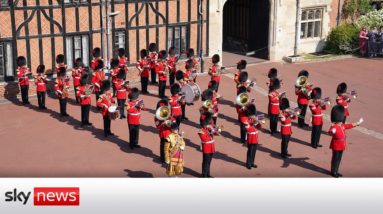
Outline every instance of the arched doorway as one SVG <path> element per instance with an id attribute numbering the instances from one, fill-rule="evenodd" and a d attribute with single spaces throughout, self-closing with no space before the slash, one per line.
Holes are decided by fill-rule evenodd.
<path id="1" fill-rule="evenodd" d="M 269 31 L 270 9 L 270 4 L 269 0 L 227 0 L 224 6 L 223 19 L 223 51 L 256 57 L 264 59 L 269 59 Z"/>

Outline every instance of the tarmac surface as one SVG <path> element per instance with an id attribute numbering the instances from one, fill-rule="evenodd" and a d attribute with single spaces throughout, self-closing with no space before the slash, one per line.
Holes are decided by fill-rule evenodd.
<path id="1" fill-rule="evenodd" d="M 39 111 L 36 99 L 31 99 L 32 105 L 23 106 L 18 102 L 0 104 L 0 177 L 166 177 L 165 169 L 159 162 L 159 136 L 154 124 L 155 105 L 158 100 L 156 86 L 150 86 L 153 95 L 139 97 L 144 99 L 147 110 L 141 114 L 141 122 L 139 143 L 142 149 L 130 150 L 128 143 L 129 135 L 126 119 L 112 121 L 112 131 L 116 136 L 105 138 L 103 134 L 102 114 L 96 112 L 94 95 L 93 97 L 90 121 L 94 126 L 82 128 L 80 124 L 80 106 L 75 104 L 73 93 L 67 107 L 70 117 L 60 118 L 58 99 L 47 98 L 48 110 Z M 284 81 L 280 91 L 286 91 L 290 102 L 295 102 L 294 85 L 298 72 L 306 68 L 310 73 L 309 81 L 322 89 L 323 97 L 329 96 L 335 101 L 337 84 L 343 81 L 347 82 L 350 90 L 356 90 L 359 97 L 351 102 L 349 122 L 355 122 L 362 116 L 366 122 L 359 128 L 347 131 L 347 149 L 344 153 L 339 171 L 346 177 L 383 177 L 383 168 L 380 164 L 383 160 L 383 132 L 381 111 L 383 104 L 381 100 L 383 60 L 353 58 L 327 62 L 295 64 L 271 63 L 263 63 L 251 65 L 247 69 L 251 77 L 257 79 L 257 86 L 251 93 L 251 97 L 255 98 L 258 113 L 267 113 L 266 83 L 268 70 L 272 67 L 278 68 L 280 78 Z M 250 170 L 244 167 L 247 148 L 242 146 L 239 139 L 239 127 L 233 101 L 236 97 L 235 85 L 230 73 L 222 77 L 219 92 L 223 97 L 219 104 L 220 115 L 217 124 L 225 126 L 222 136 L 216 137 L 216 151 L 211 166 L 211 175 L 215 177 L 329 177 L 331 154 L 329 147 L 330 138 L 326 133 L 330 125 L 329 121 L 325 120 L 321 140 L 322 148 L 314 149 L 310 146 L 311 129 L 300 129 L 293 123 L 293 134 L 288 148 L 293 157 L 284 160 L 280 158 L 281 138 L 270 136 L 268 119 L 259 134 L 260 144 L 255 158 L 258 168 Z M 202 156 L 198 134 L 199 108 L 202 102 L 198 101 L 192 106 L 187 106 L 187 116 L 189 120 L 182 123 L 180 129 L 184 131 L 187 146 L 185 152 L 185 169 L 183 177 L 199 177 L 201 172 Z M 206 87 L 210 78 L 206 76 L 199 76 L 197 82 L 203 91 Z M 310 123 L 310 113 L 307 114 L 305 122 Z M 330 110 L 323 112 L 328 115 Z M 165 95 L 170 95 L 169 89 Z M 236 72 L 233 68 L 229 72 Z"/>

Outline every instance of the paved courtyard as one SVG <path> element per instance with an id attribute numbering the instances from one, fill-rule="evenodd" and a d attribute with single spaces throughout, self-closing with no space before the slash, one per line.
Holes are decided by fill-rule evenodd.
<path id="1" fill-rule="evenodd" d="M 80 127 L 80 107 L 74 103 L 73 93 L 67 107 L 70 118 L 60 118 L 58 99 L 47 98 L 48 111 L 40 111 L 37 107 L 37 99 L 31 99 L 32 105 L 26 107 L 17 102 L 3 102 L 0 106 L 0 177 L 166 177 L 165 170 L 159 162 L 159 141 L 158 132 L 154 125 L 154 115 L 157 98 L 157 87 L 151 85 L 150 89 L 154 95 L 142 96 L 148 111 L 142 112 L 142 124 L 140 130 L 140 144 L 143 148 L 131 151 L 128 144 L 129 134 L 126 120 L 112 121 L 112 130 L 117 136 L 107 138 L 103 137 L 101 114 L 93 107 L 90 114 L 90 121 L 94 126 L 84 128 Z M 359 97 L 351 103 L 349 121 L 353 122 L 362 117 L 366 120 L 362 127 L 347 132 L 348 147 L 343 157 L 340 172 L 347 177 L 383 177 L 383 155 L 382 96 L 383 60 L 351 58 L 326 62 L 295 64 L 271 63 L 267 62 L 249 66 L 248 71 L 251 77 L 257 79 L 257 87 L 250 95 L 255 98 L 258 111 L 263 113 L 267 112 L 266 80 L 268 70 L 272 67 L 278 68 L 283 84 L 281 91 L 286 91 L 290 101 L 295 102 L 294 85 L 297 74 L 301 69 L 307 69 L 310 73 L 310 82 L 322 88 L 323 96 L 329 96 L 335 101 L 337 84 L 343 81 L 348 82 L 349 90 L 354 89 L 358 92 Z M 293 133 L 289 148 L 292 157 L 286 160 L 280 159 L 280 137 L 271 137 L 268 133 L 269 125 L 268 120 L 260 133 L 260 145 L 256 157 L 257 169 L 248 170 L 244 166 L 247 149 L 239 142 L 239 127 L 236 120 L 237 116 L 233 102 L 236 96 L 235 84 L 232 79 L 233 74 L 228 73 L 222 79 L 219 92 L 224 97 L 220 102 L 220 115 L 217 123 L 224 125 L 224 132 L 216 140 L 216 151 L 211 167 L 211 175 L 215 177 L 329 177 L 328 170 L 330 166 L 331 154 L 329 147 L 330 138 L 326 133 L 331 122 L 325 120 L 321 142 L 322 148 L 316 150 L 310 147 L 310 130 L 302 130 L 293 125 Z M 181 124 L 181 128 L 185 133 L 187 147 L 185 153 L 185 177 L 198 177 L 201 171 L 202 155 L 199 150 L 200 142 L 197 134 L 198 128 L 200 100 L 193 106 L 187 107 L 187 115 L 190 120 Z M 197 82 L 202 89 L 206 89 L 209 77 L 199 76 Z M 310 123 L 310 113 L 305 119 Z M 91 105 L 95 105 L 94 95 Z M 329 114 L 330 109 L 324 113 Z M 228 71 L 234 73 L 234 69 Z"/>

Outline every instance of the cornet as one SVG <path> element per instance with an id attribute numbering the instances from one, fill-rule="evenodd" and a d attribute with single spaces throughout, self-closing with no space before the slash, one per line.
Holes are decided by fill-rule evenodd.
<path id="1" fill-rule="evenodd" d="M 290 116 L 291 118 L 295 116 L 300 117 L 300 111 L 301 111 L 299 107 L 297 107 L 293 109 L 290 108 L 285 110 L 285 112 L 289 114 L 289 118 Z"/>
<path id="2" fill-rule="evenodd" d="M 253 124 L 256 125 L 260 122 L 260 123 L 265 124 L 266 123 L 265 119 L 265 115 L 263 114 L 258 114 L 260 115 L 256 115 L 256 118 L 257 124 Z"/>
<path id="3" fill-rule="evenodd" d="M 353 90 L 348 93 L 343 94 L 343 98 L 346 99 L 350 99 L 352 97 L 354 99 L 358 98 L 357 97 L 357 92 L 354 90 Z"/>
<path id="4" fill-rule="evenodd" d="M 209 129 L 211 135 L 219 135 L 223 130 L 224 126 L 222 125 L 219 126 L 211 127 L 210 130 Z"/>
<path id="5" fill-rule="evenodd" d="M 144 101 L 143 100 L 139 100 L 135 105 L 134 107 L 138 109 L 141 109 L 144 105 Z"/>
<path id="6" fill-rule="evenodd" d="M 331 104 L 330 97 L 325 97 L 327 98 L 317 100 L 319 101 L 321 106 L 329 105 L 330 107 Z"/>

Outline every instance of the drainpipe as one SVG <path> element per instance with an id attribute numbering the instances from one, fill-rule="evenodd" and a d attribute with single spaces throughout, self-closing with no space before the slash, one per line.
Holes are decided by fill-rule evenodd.
<path id="1" fill-rule="evenodd" d="M 300 20 L 300 0 L 297 0 L 296 5 L 296 20 L 295 39 L 294 52 L 294 56 L 297 56 L 298 54 L 298 44 L 300 36 L 299 28 Z"/>

